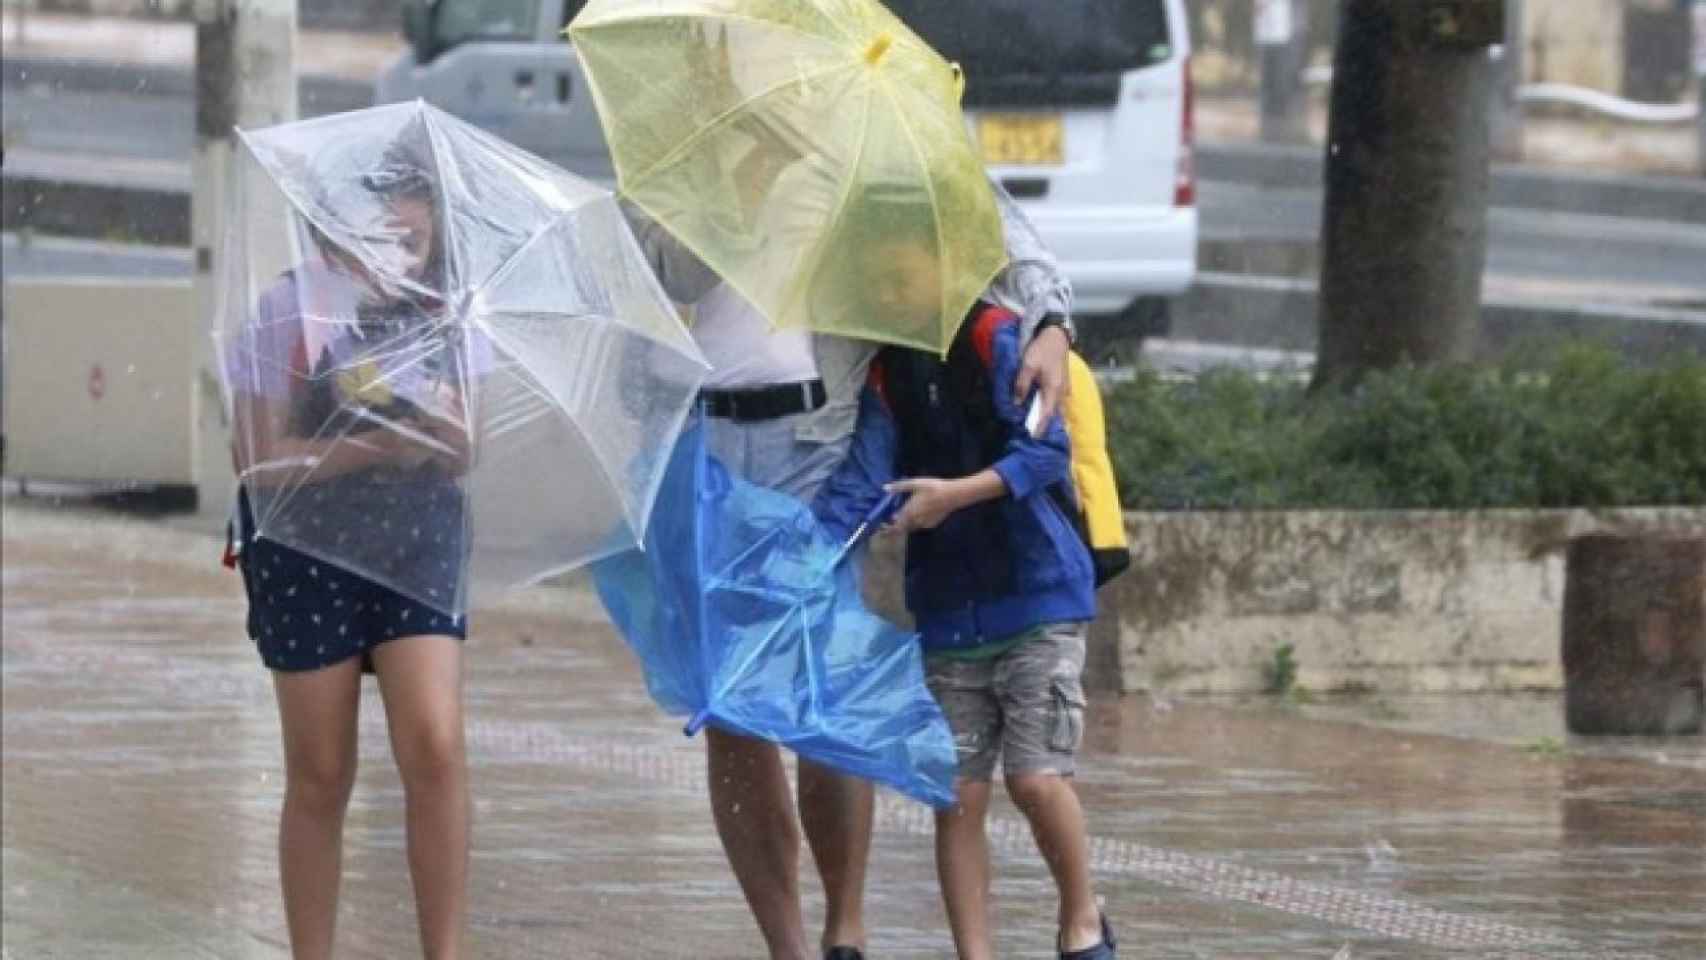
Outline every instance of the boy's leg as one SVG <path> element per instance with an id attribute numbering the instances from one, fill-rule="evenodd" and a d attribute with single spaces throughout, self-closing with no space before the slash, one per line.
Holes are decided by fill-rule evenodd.
<path id="1" fill-rule="evenodd" d="M 1083 950 L 1095 946 L 1102 938 L 1099 909 L 1096 903 L 1091 879 L 1086 825 L 1076 792 L 1070 780 L 1053 773 L 1008 774 L 1006 782 L 1010 796 L 1029 821 L 1033 836 L 1050 870 L 1060 894 L 1059 917 L 1060 949 L 1067 951 Z"/>
<path id="2" fill-rule="evenodd" d="M 996 666 L 996 685 L 1004 720 L 1002 751 L 1009 794 L 1028 820 L 1060 893 L 1059 925 L 1061 950 L 1072 951 L 1094 947 L 1101 939 L 1101 925 L 1090 876 L 1087 832 L 1082 809 L 1071 781 L 1082 736 L 1084 697 L 1081 680 L 1085 651 L 1085 624 L 1056 624 L 1037 629 L 1036 634 L 1001 657 Z"/>
<path id="3" fill-rule="evenodd" d="M 360 658 L 352 658 L 314 671 L 273 673 L 282 726 L 286 787 L 279 831 L 279 870 L 292 954 L 299 960 L 331 958 L 341 878 L 341 842 L 346 810 L 356 774 Z"/>
<path id="4" fill-rule="evenodd" d="M 713 816 L 725 853 L 763 935 L 772 960 L 810 960 L 802 916 L 798 877 L 799 835 L 785 770 L 778 746 L 709 727 L 706 731 L 709 784 Z"/>
<path id="5" fill-rule="evenodd" d="M 837 946 L 865 948 L 866 936 L 863 914 L 863 892 L 871 844 L 874 809 L 874 789 L 869 781 L 846 775 L 803 759 L 798 766 L 800 818 L 825 891 L 826 911 L 821 947 L 826 951 Z"/>
<path id="6" fill-rule="evenodd" d="M 930 689 L 940 705 L 954 735 L 959 771 L 956 808 L 936 816 L 936 851 L 938 876 L 960 960 L 988 960 L 995 956 L 988 914 L 991 873 L 985 826 L 993 771 L 997 760 L 1003 720 L 994 690 L 996 660 L 959 660 L 935 656 L 926 660 L 926 678 Z"/>
<path id="7" fill-rule="evenodd" d="M 407 850 L 424 956 L 430 960 L 450 960 L 462 956 L 468 885 L 471 808 L 462 705 L 462 651 L 460 642 L 452 636 L 425 635 L 397 638 L 373 649 L 373 660 L 386 713 L 392 749 L 404 787 Z"/>
<path id="8" fill-rule="evenodd" d="M 962 780 L 957 781 L 958 802 L 953 809 L 937 813 L 935 845 L 938 876 L 958 957 L 962 960 L 992 960 L 996 956 L 989 926 L 988 904 L 991 881 L 989 850 L 985 826 L 992 787 L 989 780 Z"/>

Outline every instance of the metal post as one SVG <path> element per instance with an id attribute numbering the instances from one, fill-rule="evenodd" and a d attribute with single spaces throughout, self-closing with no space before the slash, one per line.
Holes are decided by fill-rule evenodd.
<path id="1" fill-rule="evenodd" d="M 234 488 L 230 452 L 230 430 L 219 385 L 218 362 L 210 334 L 216 327 L 225 265 L 220 254 L 224 247 L 226 190 L 235 160 L 234 126 L 264 126 L 292 119 L 297 115 L 297 91 L 294 62 L 297 11 L 295 0 L 202 0 L 196 6 L 196 137 L 192 165 L 193 184 L 191 226 L 195 265 L 196 302 L 202 331 L 191 374 L 196 398 L 195 429 L 198 507 L 205 517 L 218 520 L 228 510 Z"/>
<path id="2" fill-rule="evenodd" d="M 1695 0 L 1693 11 L 1693 63 L 1697 87 L 1697 162 L 1702 176 L 1706 178 L 1706 0 Z"/>
<path id="3" fill-rule="evenodd" d="M 1254 21 L 1255 42 L 1260 62 L 1260 135 L 1262 140 L 1272 142 L 1304 142 L 1308 140 L 1307 106 L 1301 75 L 1307 50 L 1307 5 L 1305 0 L 1257 0 Z"/>
<path id="4" fill-rule="evenodd" d="M 1518 93 L 1523 82 L 1526 36 L 1524 21 L 1524 0 L 1505 0 L 1505 38 L 1494 55 L 1493 93 L 1490 108 L 1491 130 L 1490 142 L 1493 158 L 1513 162 L 1522 158 L 1524 112 Z"/>

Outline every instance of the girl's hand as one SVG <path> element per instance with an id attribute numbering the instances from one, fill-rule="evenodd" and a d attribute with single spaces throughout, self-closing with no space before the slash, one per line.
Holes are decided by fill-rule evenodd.
<path id="1" fill-rule="evenodd" d="M 433 450 L 419 439 L 409 436 L 401 423 L 390 423 L 379 428 L 349 437 L 347 443 L 367 451 L 373 466 L 381 466 L 412 470 L 419 468 L 433 458 Z"/>
<path id="2" fill-rule="evenodd" d="M 422 425 L 426 434 L 438 445 L 433 451 L 433 460 L 452 477 L 459 477 L 466 473 L 471 465 L 471 439 L 467 426 L 453 419 L 436 417 L 428 417 Z"/>

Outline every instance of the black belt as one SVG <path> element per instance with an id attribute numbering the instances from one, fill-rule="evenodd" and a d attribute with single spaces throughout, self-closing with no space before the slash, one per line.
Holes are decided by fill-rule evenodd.
<path id="1" fill-rule="evenodd" d="M 813 411 L 825 405 L 827 398 L 825 386 L 819 378 L 814 380 L 757 388 L 729 390 L 706 389 L 700 392 L 702 408 L 707 416 L 745 422 L 771 420 Z"/>

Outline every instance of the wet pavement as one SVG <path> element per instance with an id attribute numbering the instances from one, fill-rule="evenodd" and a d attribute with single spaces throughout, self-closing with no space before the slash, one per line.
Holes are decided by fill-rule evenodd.
<path id="1" fill-rule="evenodd" d="M 1474 722 L 1473 699 L 1276 705 L 1130 698 L 1093 701 L 1080 786 L 1090 818 L 1098 887 L 1130 958 L 1699 957 L 1706 942 L 1706 752 L 1699 737 L 1628 745 L 1579 743 L 1551 732 L 1545 697 L 1504 704 Z M 217 567 L 214 540 L 170 524 L 8 499 L 4 507 L 3 940 L 4 958 L 272 958 L 288 956 L 275 876 L 274 831 L 282 787 L 277 723 L 268 680 L 244 637 L 238 579 Z M 703 790 L 703 748 L 650 706 L 633 665 L 584 588 L 536 589 L 474 618 L 466 693 L 477 815 L 470 943 L 475 957 L 755 957 L 759 943 L 717 846 Z M 393 958 L 414 955 L 415 931 L 402 844 L 401 796 L 371 680 L 363 692 L 362 767 L 348 824 L 340 957 Z M 873 959 L 952 956 L 934 885 L 927 811 L 893 796 L 882 797 L 869 896 Z M 993 829 L 1003 957 L 1050 957 L 1054 902 L 1045 871 L 1011 807 L 1000 806 Z"/>

